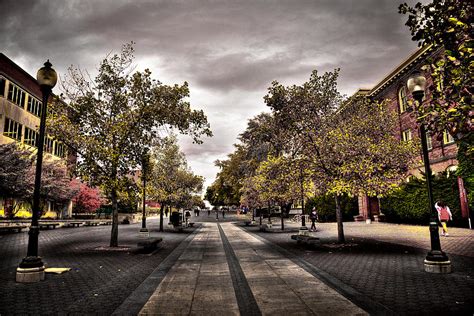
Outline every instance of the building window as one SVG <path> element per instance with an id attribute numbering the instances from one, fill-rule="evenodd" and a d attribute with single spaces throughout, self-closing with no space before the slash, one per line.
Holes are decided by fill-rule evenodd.
<path id="1" fill-rule="evenodd" d="M 22 125 L 19 123 L 6 117 L 5 120 L 4 132 L 2 133 L 6 136 L 16 140 L 21 141 L 22 129 Z"/>
<path id="2" fill-rule="evenodd" d="M 399 89 L 398 94 L 398 98 L 400 113 L 402 113 L 406 112 L 408 104 L 407 103 L 407 99 L 406 90 L 405 86 L 403 86 Z"/>
<path id="3" fill-rule="evenodd" d="M 40 117 L 41 113 L 42 102 L 35 98 L 30 95 L 28 99 L 27 110 L 29 112 L 39 117 Z"/>
<path id="4" fill-rule="evenodd" d="M 6 82 L 5 78 L 1 77 L 0 78 L 0 96 L 4 97 L 5 95 L 5 86 Z"/>
<path id="5" fill-rule="evenodd" d="M 58 157 L 64 158 L 65 156 L 65 149 L 64 144 L 55 141 L 54 148 L 54 155 Z"/>
<path id="6" fill-rule="evenodd" d="M 403 131 L 402 134 L 402 138 L 401 136 L 402 141 L 408 142 L 408 141 L 412 140 L 412 135 L 411 130 L 408 129 L 408 130 Z"/>
<path id="7" fill-rule="evenodd" d="M 444 131 L 443 136 L 443 144 L 447 145 L 448 144 L 454 143 L 454 139 L 451 134 L 446 131 Z"/>
<path id="8" fill-rule="evenodd" d="M 38 132 L 35 131 L 27 127 L 25 127 L 24 138 L 23 143 L 33 147 L 37 147 L 38 135 L 39 137 Z"/>
<path id="9" fill-rule="evenodd" d="M 12 101 L 12 102 L 21 107 L 24 108 L 24 105 L 26 97 L 26 93 L 21 89 L 17 86 L 10 82 L 9 87 L 8 96 L 8 100 Z"/>
<path id="10" fill-rule="evenodd" d="M 426 133 L 427 149 L 430 150 L 432 150 L 433 146 L 432 145 L 432 137 L 430 132 L 426 132 Z"/>
<path id="11" fill-rule="evenodd" d="M 48 153 L 53 154 L 53 140 L 51 138 L 47 137 L 45 137 L 44 142 L 44 151 Z"/>
<path id="12" fill-rule="evenodd" d="M 449 144 L 454 143 L 454 139 L 451 134 L 446 131 L 444 131 L 443 136 L 443 143 L 445 144 Z"/>

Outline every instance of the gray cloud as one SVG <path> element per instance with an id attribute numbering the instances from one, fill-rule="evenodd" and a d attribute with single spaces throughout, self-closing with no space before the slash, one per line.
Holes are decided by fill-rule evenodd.
<path id="1" fill-rule="evenodd" d="M 203 171 L 209 179 L 209 174 L 216 171 L 212 163 L 215 159 L 224 157 L 231 151 L 237 135 L 245 129 L 247 119 L 265 110 L 262 98 L 271 82 L 276 79 L 284 84 L 299 84 L 308 79 L 312 70 L 326 71 L 341 68 L 339 87 L 344 94 L 351 94 L 360 87 L 371 87 L 416 48 L 404 23 L 405 17 L 397 13 L 398 0 L 330 0 L 222 1 L 200 0 L 195 1 L 67 0 L 0 0 L 0 10 L 3 14 L 0 20 L 0 40 L 3 52 L 32 75 L 48 57 L 58 72 L 63 75 L 70 64 L 78 65 L 94 73 L 100 60 L 108 53 L 119 51 L 122 44 L 135 40 L 138 69 L 149 67 L 156 77 L 166 83 L 176 83 L 186 81 L 190 83 L 192 103 L 206 112 L 216 135 L 200 146 L 192 145 L 183 137 L 182 146 L 197 173 Z"/>

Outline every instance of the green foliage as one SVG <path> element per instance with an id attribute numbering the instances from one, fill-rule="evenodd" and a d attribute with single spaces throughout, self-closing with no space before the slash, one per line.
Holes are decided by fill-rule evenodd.
<path id="1" fill-rule="evenodd" d="M 400 188 L 387 197 L 381 199 L 381 209 L 383 214 L 385 214 L 387 221 L 396 223 L 425 224 L 429 223 L 430 213 L 429 206 L 426 183 L 424 179 L 413 178 L 407 183 L 403 183 Z M 433 177 L 432 185 L 434 201 L 443 200 L 449 207 L 453 215 L 453 221 L 451 225 L 462 226 L 466 226 L 467 221 L 461 217 L 461 213 L 459 197 L 459 192 L 457 182 L 457 178 L 452 176 L 447 178 L 445 173 Z M 472 210 L 474 204 L 472 199 L 474 190 L 474 182 L 465 181 L 466 190 L 470 193 L 470 209 Z"/>
<path id="2" fill-rule="evenodd" d="M 266 161 L 262 162 L 256 172 L 256 175 L 252 178 L 255 183 L 256 189 L 260 197 L 259 200 L 272 205 L 275 204 L 281 207 L 291 203 L 300 196 L 300 183 L 295 166 L 294 161 L 283 156 L 275 157 L 269 156 Z"/>
<path id="3" fill-rule="evenodd" d="M 458 0 L 433 0 L 432 3 L 425 4 L 417 3 L 413 8 L 403 3 L 399 8 L 399 12 L 408 15 L 407 25 L 410 29 L 413 41 L 418 41 L 420 45 L 432 45 L 436 48 L 441 47 L 444 53 L 440 59 L 430 61 L 429 70 L 434 83 L 430 88 L 432 94 L 430 102 L 425 102 L 418 109 L 418 120 L 424 122 L 430 130 L 441 135 L 444 131 L 448 131 L 454 137 L 457 142 L 462 141 L 467 142 L 465 148 L 459 148 L 459 152 L 464 151 L 466 156 L 474 157 L 474 144 L 472 137 L 474 114 L 472 103 L 474 88 L 473 78 L 472 74 L 474 69 L 474 51 L 473 28 L 474 6 L 472 1 Z"/>
<path id="4" fill-rule="evenodd" d="M 181 133 L 191 135 L 196 143 L 200 143 L 201 136 L 212 136 L 204 111 L 194 111 L 187 100 L 189 96 L 189 88 L 186 82 L 181 85 L 165 85 L 151 77 L 151 71 L 147 69 L 142 72 L 137 71 L 133 73 L 133 42 L 123 46 L 121 53 L 106 57 L 100 64 L 98 76 L 93 80 L 81 70 L 71 67 L 61 84 L 67 104 L 58 102 L 54 105 L 48 123 L 49 132 L 68 146 L 81 157 L 78 161 L 79 170 L 90 178 L 94 185 L 102 186 L 110 199 L 114 208 L 112 231 L 110 245 L 114 247 L 118 246 L 118 218 L 117 195 L 129 174 L 141 164 L 144 151 L 159 142 L 163 130 L 168 128 L 177 129 Z"/>
<path id="5" fill-rule="evenodd" d="M 306 202 L 305 207 L 305 213 L 308 214 L 310 213 L 313 207 L 315 207 L 318 213 L 318 217 L 320 222 L 336 222 L 336 216 L 335 209 L 336 207 L 335 200 L 333 195 L 328 194 L 311 198 Z M 344 221 L 353 221 L 353 217 L 359 214 L 358 207 L 358 202 L 357 197 L 351 197 L 347 195 L 343 195 L 341 198 L 341 206 L 342 216 Z"/>
<path id="6" fill-rule="evenodd" d="M 189 207 L 193 204 L 194 195 L 202 190 L 203 178 L 192 173 L 187 164 L 185 156 L 180 150 L 176 136 L 173 135 L 163 140 L 161 145 L 154 148 L 151 156 L 150 165 L 150 181 L 147 190 L 151 199 L 160 202 L 162 206 Z"/>

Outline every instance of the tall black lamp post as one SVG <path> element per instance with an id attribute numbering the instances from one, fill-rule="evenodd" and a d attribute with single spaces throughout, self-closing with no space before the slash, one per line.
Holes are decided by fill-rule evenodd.
<path id="1" fill-rule="evenodd" d="M 139 235 L 145 237 L 149 237 L 149 231 L 146 226 L 146 179 L 149 167 L 149 155 L 147 150 L 143 153 L 142 160 L 142 170 L 143 192 L 142 213 L 142 226 L 140 230 Z"/>
<path id="2" fill-rule="evenodd" d="M 38 256 L 38 243 L 39 229 L 38 222 L 40 211 L 40 199 L 41 179 L 43 155 L 43 149 L 45 134 L 45 130 L 47 110 L 47 103 L 53 87 L 57 84 L 57 75 L 55 70 L 51 68 L 52 64 L 48 60 L 44 65 L 37 73 L 37 81 L 40 86 L 43 95 L 38 139 L 37 148 L 38 146 L 33 200 L 31 225 L 29 231 L 29 235 L 27 252 L 27 256 L 22 260 L 17 269 L 16 281 L 22 283 L 32 283 L 44 280 L 44 266 L 40 256 Z"/>
<path id="3" fill-rule="evenodd" d="M 441 249 L 438 227 L 438 218 L 434 203 L 432 191 L 432 179 L 428 151 L 426 132 L 424 123 L 420 123 L 420 133 L 424 166 L 425 170 L 427 185 L 430 213 L 430 230 L 431 248 L 426 257 L 424 263 L 425 271 L 435 273 L 451 273 L 451 264 L 448 257 Z M 421 73 L 416 72 L 407 80 L 407 86 L 413 97 L 417 102 L 420 107 L 421 105 L 425 94 L 426 78 Z"/>
<path id="4" fill-rule="evenodd" d="M 303 179 L 304 181 L 303 174 L 303 167 L 304 166 L 300 165 L 300 177 L 301 203 L 302 207 L 301 218 L 301 226 L 299 230 L 299 234 L 302 235 L 307 235 L 309 232 L 308 228 L 306 226 L 305 219 L 304 200 L 304 186 Z"/>

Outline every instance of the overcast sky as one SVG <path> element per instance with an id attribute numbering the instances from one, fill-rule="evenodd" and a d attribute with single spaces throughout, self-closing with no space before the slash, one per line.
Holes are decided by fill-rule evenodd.
<path id="1" fill-rule="evenodd" d="M 302 1 L 295 0 L 203 1 L 184 0 L 180 1 L 101 0 L 29 0 L 0 0 L 0 35 L 1 51 L 33 76 L 47 58 L 62 76 L 69 65 L 78 66 L 94 74 L 100 61 L 110 52 L 119 52 L 122 44 L 135 41 L 135 63 L 139 69 L 149 68 L 155 78 L 167 84 L 189 82 L 192 107 L 205 111 L 214 134 L 212 138 L 204 139 L 204 145 L 193 145 L 189 138 L 181 138 L 181 145 L 194 172 L 206 177 L 206 185 L 212 183 L 218 170 L 213 163 L 216 159 L 223 159 L 232 151 L 237 135 L 245 129 L 248 119 L 267 109 L 262 100 L 273 79 L 286 84 L 300 84 L 308 79 L 312 70 L 316 69 L 320 72 L 341 68 L 339 90 L 348 96 L 360 88 L 371 88 L 416 49 L 416 43 L 412 42 L 408 28 L 404 24 L 406 17 L 397 13 L 399 0 L 324 0 Z"/>

